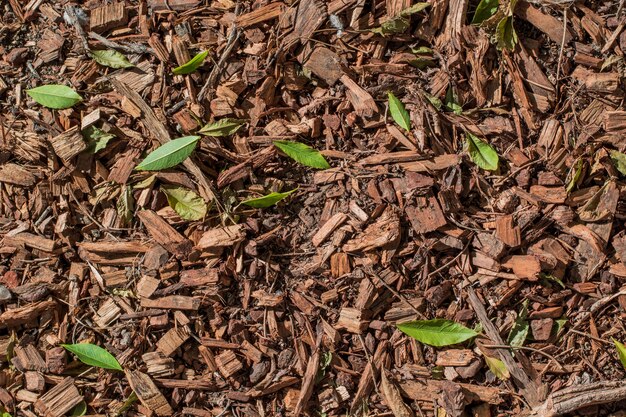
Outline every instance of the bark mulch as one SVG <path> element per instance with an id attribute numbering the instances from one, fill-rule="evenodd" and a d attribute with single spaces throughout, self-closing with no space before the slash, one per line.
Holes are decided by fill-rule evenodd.
<path id="1" fill-rule="evenodd" d="M 116 415 L 141 416 L 386 416 L 609 415 L 626 407 L 626 358 L 624 318 L 626 306 L 626 187 L 624 80 L 626 41 L 624 1 L 547 1 L 431 0 L 425 5 L 406 0 L 148 0 L 32 1 L 0 0 L 0 406 L 11 416 Z M 190 136 L 189 156 L 161 170 L 134 169 L 154 150 L 174 139 Z M 55 84 L 69 87 L 82 98 L 65 109 L 50 108 L 30 89 Z M 412 338 L 398 327 L 434 325 L 470 334 L 462 341 L 443 342 L 442 335 Z M 106 350 L 96 363 L 74 352 L 76 346 Z M 285 148 L 293 141 L 311 146 L 304 160 Z M 268 208 L 254 198 L 293 191 Z"/>

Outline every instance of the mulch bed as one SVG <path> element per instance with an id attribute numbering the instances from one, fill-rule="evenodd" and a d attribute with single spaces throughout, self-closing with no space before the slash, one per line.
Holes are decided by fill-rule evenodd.
<path id="1" fill-rule="evenodd" d="M 626 406 L 625 372 L 613 340 L 626 341 L 623 318 L 626 307 L 625 152 L 624 65 L 626 14 L 623 1 L 508 1 L 501 1 L 497 17 L 472 25 L 478 0 L 435 0 L 408 13 L 411 0 L 255 1 L 145 0 L 68 2 L 0 0 L 0 403 L 12 416 L 113 415 L 174 416 L 489 416 L 526 414 L 544 417 L 563 414 L 607 415 Z M 192 154 L 181 164 L 155 172 L 134 169 L 151 151 L 173 139 L 194 135 L 204 126 L 226 119 L 242 121 L 236 132 L 200 138 Z M 396 323 L 437 318 L 449 320 L 481 332 L 479 337 L 451 346 L 428 346 L 398 330 Z M 71 108 L 54 110 L 35 102 L 26 90 L 49 84 L 68 85 L 84 99 Z M 60 345 L 90 342 L 111 352 L 125 372 L 87 366 Z M 318 170 L 299 164 L 274 145 L 274 141 L 297 141 L 318 149 L 332 167 Z M 189 191 L 206 210 L 195 220 L 184 219 L 167 193 L 171 189 Z M 88 50 L 118 50 L 134 66 L 113 69 L 94 61 Z M 473 138 L 497 153 L 496 169 L 482 170 L 467 142 Z M 410 115 L 410 130 L 403 129 L 389 112 L 389 91 L 401 101 Z M 296 190 L 271 208 L 256 208 L 240 203 L 254 197 Z M 171 72 L 205 50 L 209 55 L 196 71 L 178 76 Z M 503 12 L 515 29 L 517 41 L 498 33 Z"/>

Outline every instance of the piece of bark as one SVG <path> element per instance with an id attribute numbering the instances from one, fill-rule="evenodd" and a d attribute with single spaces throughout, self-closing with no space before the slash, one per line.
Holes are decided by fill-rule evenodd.
<path id="1" fill-rule="evenodd" d="M 521 231 L 518 225 L 514 225 L 514 220 L 512 215 L 507 215 L 498 217 L 496 221 L 496 234 L 499 238 L 503 242 L 510 247 L 515 248 L 521 244 Z"/>
<path id="2" fill-rule="evenodd" d="M 170 405 L 167 400 L 163 395 L 149 376 L 139 371 L 125 371 L 126 376 L 130 385 L 143 405 L 158 416 L 170 416 L 174 413 Z"/>
<path id="3" fill-rule="evenodd" d="M 443 386 L 446 381 L 427 379 L 423 380 L 407 380 L 399 382 L 399 388 L 405 397 L 421 402 L 431 402 L 438 397 L 440 392 L 443 390 Z M 504 401 L 505 391 L 492 387 L 488 387 L 472 384 L 461 383 L 459 385 L 465 397 L 468 402 L 483 402 L 494 405 L 502 404 Z"/>
<path id="4" fill-rule="evenodd" d="M 179 327 L 175 327 L 171 329 L 161 337 L 157 343 L 157 350 L 167 357 L 171 356 L 178 348 L 190 338 L 190 329 L 186 326 Z"/>
<path id="5" fill-rule="evenodd" d="M 563 23 L 553 16 L 549 14 L 544 13 L 527 2 L 523 0 L 518 2 L 515 8 L 515 14 L 519 17 L 527 21 L 543 32 L 553 41 L 560 45 L 563 41 L 563 39 L 567 45 L 572 39 L 572 35 L 567 27 L 565 29 L 565 33 L 563 33 L 564 29 Z"/>
<path id="6" fill-rule="evenodd" d="M 603 381 L 599 382 L 586 384 L 576 384 L 550 394 L 546 401 L 539 405 L 533 407 L 530 417 L 553 417 L 575 413 L 577 411 L 590 406 L 611 403 L 616 403 L 626 399 L 626 388 L 622 381 Z"/>
<path id="7" fill-rule="evenodd" d="M 358 116 L 365 118 L 371 118 L 379 112 L 378 106 L 370 93 L 369 93 L 361 87 L 350 77 L 346 74 L 343 74 L 340 78 L 340 80 L 347 89 L 346 92 L 346 97 L 350 102 Z"/>
<path id="8" fill-rule="evenodd" d="M 397 151 L 399 152 L 381 153 L 372 155 L 362 159 L 359 162 L 359 164 L 364 165 L 375 165 L 395 163 L 411 162 L 423 160 L 423 155 L 417 152 L 413 151 Z M 454 159 L 458 161 L 458 158 L 454 158 Z"/>
<path id="9" fill-rule="evenodd" d="M 95 323 L 101 328 L 105 328 L 118 319 L 121 313 L 121 309 L 115 302 L 112 298 L 108 298 L 110 299 L 105 300 L 96 313 L 94 317 Z"/>
<path id="10" fill-rule="evenodd" d="M 364 319 L 364 312 L 357 308 L 344 307 L 340 311 L 338 320 L 334 327 L 337 329 L 343 329 L 351 333 L 362 334 L 364 330 L 368 328 L 369 321 Z"/>
<path id="11" fill-rule="evenodd" d="M 340 277 L 350 273 L 351 271 L 350 260 L 348 254 L 342 252 L 338 252 L 331 255 L 330 260 L 331 273 L 334 278 Z"/>
<path id="12" fill-rule="evenodd" d="M 546 318 L 542 319 L 531 320 L 530 322 L 532 334 L 534 339 L 538 341 L 547 341 L 550 337 L 554 324 L 554 320 L 550 318 Z"/>
<path id="13" fill-rule="evenodd" d="M 59 417 L 63 416 L 82 401 L 83 401 L 83 397 L 74 384 L 74 379 L 70 377 L 67 377 L 53 387 L 38 399 L 33 405 L 36 412 L 45 417 Z"/>
<path id="14" fill-rule="evenodd" d="M 148 232 L 155 241 L 171 253 L 182 258 L 186 257 L 192 250 L 193 244 L 190 240 L 184 237 L 171 226 L 160 216 L 152 210 L 142 210 L 137 212 L 137 215 L 146 228 Z"/>
<path id="15" fill-rule="evenodd" d="M 427 196 L 420 196 L 416 197 L 415 205 L 407 205 L 405 211 L 413 227 L 416 232 L 422 234 L 434 231 L 446 225 L 447 221 L 436 198 L 432 194 Z"/>
<path id="16" fill-rule="evenodd" d="M 91 12 L 90 25 L 90 30 L 96 32 L 100 32 L 126 25 L 128 21 L 128 14 L 124 2 L 113 2 L 113 3 L 93 9 Z"/>
<path id="17" fill-rule="evenodd" d="M 297 42 L 306 43 L 313 34 L 328 17 L 327 10 L 325 3 L 319 0 L 303 0 L 294 7 L 292 12 L 295 19 L 292 31 L 285 36 L 281 43 L 281 47 L 288 49 L 292 47 Z"/>
<path id="18" fill-rule="evenodd" d="M 217 364 L 214 356 L 210 349 L 203 345 L 199 345 L 198 347 L 198 351 L 199 351 L 207 366 L 208 371 L 213 372 L 214 372 L 218 371 Z"/>
<path id="19" fill-rule="evenodd" d="M 31 322 L 44 313 L 54 309 L 57 305 L 55 301 L 51 300 L 47 300 L 17 308 L 7 310 L 0 315 L 0 328 L 10 327 L 14 327 Z"/>
<path id="20" fill-rule="evenodd" d="M 74 157 L 86 149 L 87 145 L 84 140 L 79 130 L 78 126 L 75 126 L 49 140 L 56 155 L 67 163 Z"/>
<path id="21" fill-rule="evenodd" d="M 236 225 L 214 228 L 204 232 L 196 246 L 199 249 L 204 249 L 231 246 L 244 240 L 246 235 L 244 225 L 242 224 Z"/>
<path id="22" fill-rule="evenodd" d="M 21 372 L 28 371 L 48 372 L 46 363 L 41 355 L 34 345 L 29 344 L 25 346 L 16 346 L 14 350 L 15 356 L 12 360 L 17 361 L 16 367 L 21 368 Z"/>
<path id="23" fill-rule="evenodd" d="M 237 349 L 241 346 L 235 343 L 231 343 L 223 340 L 207 337 L 202 337 L 201 340 L 202 345 L 213 348 L 226 349 Z"/>
<path id="24" fill-rule="evenodd" d="M 25 384 L 25 388 L 30 391 L 38 392 L 42 392 L 45 387 L 45 380 L 42 374 L 38 372 L 33 371 L 29 371 L 24 374 Z"/>
<path id="25" fill-rule="evenodd" d="M 411 409 L 407 406 L 402 398 L 399 390 L 394 381 L 388 379 L 386 373 L 387 371 L 383 369 L 381 372 L 381 392 L 386 404 L 395 417 L 414 417 L 415 415 Z"/>
<path id="26" fill-rule="evenodd" d="M 201 0 L 148 0 L 148 6 L 154 11 L 172 10 L 177 12 L 181 12 L 193 9 L 201 4 Z"/>
<path id="27" fill-rule="evenodd" d="M 471 350 L 467 349 L 447 349 L 437 353 L 436 366 L 467 366 L 474 360 L 475 356 Z"/>
<path id="28" fill-rule="evenodd" d="M 161 378 L 166 377 L 173 376 L 175 372 L 175 360 L 164 355 L 160 352 L 156 351 L 143 354 L 142 357 L 143 362 L 146 364 L 148 376 L 149 375 L 156 378 Z"/>
<path id="29" fill-rule="evenodd" d="M 180 278 L 179 282 L 186 287 L 194 287 L 216 285 L 219 283 L 219 270 L 215 268 L 205 268 L 203 269 L 184 270 L 180 274 Z"/>
<path id="30" fill-rule="evenodd" d="M 477 233 L 474 237 L 472 241 L 472 246 L 478 249 L 489 256 L 497 260 L 503 255 L 506 249 L 504 243 L 498 238 L 489 233 Z"/>
<path id="31" fill-rule="evenodd" d="M 39 50 L 37 57 L 37 62 L 49 63 L 58 59 L 65 40 L 62 35 L 49 29 L 46 29 L 43 34 L 40 41 L 36 43 Z"/>
<path id="32" fill-rule="evenodd" d="M 224 377 L 228 378 L 232 376 L 242 369 L 243 369 L 243 364 L 237 357 L 233 351 L 228 350 L 215 357 L 215 361 L 218 368 L 220 372 Z"/>
<path id="33" fill-rule="evenodd" d="M 567 192 L 564 187 L 546 187 L 538 185 L 534 185 L 530 187 L 530 194 L 536 198 L 540 201 L 547 203 L 554 204 L 562 204 L 566 202 L 567 196 Z"/>
<path id="34" fill-rule="evenodd" d="M 333 86 L 345 74 L 341 67 L 341 61 L 339 57 L 336 53 L 325 47 L 320 46 L 313 49 L 311 53 L 304 58 L 303 66 L 308 69 L 314 74 L 326 82 L 329 86 Z"/>
<path id="35" fill-rule="evenodd" d="M 514 255 L 507 259 L 505 263 L 502 264 L 503 267 L 512 269 L 514 274 L 521 279 L 528 279 L 533 281 L 537 280 L 542 269 L 542 264 L 538 257 L 531 255 Z"/>
<path id="36" fill-rule="evenodd" d="M 156 278 L 147 275 L 143 275 L 139 281 L 136 286 L 137 291 L 137 295 L 141 298 L 148 298 L 155 292 L 159 285 L 161 281 Z"/>
<path id="37" fill-rule="evenodd" d="M 579 65 L 572 73 L 571 76 L 583 84 L 589 91 L 597 93 L 614 94 L 620 91 L 620 85 L 621 76 L 616 72 L 604 72 L 598 73 L 590 70 Z"/>
<path id="38" fill-rule="evenodd" d="M 28 247 L 50 253 L 54 251 L 56 247 L 56 243 L 54 240 L 45 238 L 37 235 L 26 232 L 22 232 L 17 234 L 13 236 L 5 236 L 3 241 L 6 245 L 22 247 Z"/>
<path id="39" fill-rule="evenodd" d="M 63 373 L 67 365 L 67 351 L 61 346 L 49 349 L 46 352 L 46 366 L 49 372 L 59 375 Z"/>
<path id="40" fill-rule="evenodd" d="M 318 371 L 320 360 L 320 354 L 319 349 L 315 349 L 309 358 L 305 372 L 302 378 L 302 384 L 294 412 L 294 417 L 299 417 L 304 412 L 308 402 L 312 395 L 316 377 Z"/>
<path id="41" fill-rule="evenodd" d="M 244 28 L 277 18 L 283 14 L 285 6 L 283 2 L 272 2 L 249 12 L 237 16 L 236 21 L 235 21 L 238 28 Z"/>
<path id="42" fill-rule="evenodd" d="M 370 225 L 360 234 L 355 238 L 350 240 L 344 244 L 342 249 L 346 252 L 367 251 L 382 247 L 397 245 L 401 235 L 400 228 L 400 221 L 398 215 L 389 207 L 376 221 Z"/>
<path id="43" fill-rule="evenodd" d="M 79 242 L 76 244 L 78 247 L 90 252 L 95 252 L 107 254 L 129 253 L 136 254 L 146 253 L 150 249 L 150 245 L 145 245 L 138 240 L 135 241 L 123 242 L 109 242 L 105 241 L 93 242 Z"/>
<path id="44" fill-rule="evenodd" d="M 339 212 L 334 215 L 323 224 L 313 236 L 311 240 L 312 244 L 317 247 L 322 243 L 339 227 L 346 221 L 348 217 L 346 214 Z"/>
<path id="45" fill-rule="evenodd" d="M 33 185 L 36 181 L 36 177 L 31 172 L 19 165 L 12 163 L 6 163 L 0 167 L 0 183 L 12 184 L 24 187 L 29 187 Z"/>
<path id="46" fill-rule="evenodd" d="M 141 299 L 141 306 L 145 308 L 171 309 L 182 310 L 198 310 L 200 303 L 199 299 L 193 297 L 178 295 L 174 295 L 153 299 Z"/>

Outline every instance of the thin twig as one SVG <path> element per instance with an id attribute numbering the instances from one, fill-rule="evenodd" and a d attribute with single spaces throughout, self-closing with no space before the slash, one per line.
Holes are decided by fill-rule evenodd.
<path id="1" fill-rule="evenodd" d="M 222 52 L 222 54 L 216 65 L 214 66 L 205 83 L 198 94 L 198 101 L 201 102 L 206 98 L 207 101 L 211 101 L 213 97 L 219 77 L 222 71 L 226 61 L 231 53 L 241 33 L 241 32 L 236 25 L 236 20 L 234 20 L 232 24 L 226 45 Z M 235 10 L 235 17 L 239 15 L 240 3 L 237 2 Z"/>
<path id="2" fill-rule="evenodd" d="M 426 319 L 426 317 L 403 295 L 397 291 L 389 285 L 382 279 L 375 274 L 372 269 L 366 268 L 366 271 L 370 273 L 370 275 L 374 276 L 391 292 L 402 301 L 408 305 L 416 314 L 420 319 Z"/>
<path id="3" fill-rule="evenodd" d="M 75 29 L 84 49 L 85 54 L 89 52 L 90 50 L 86 36 L 84 31 L 80 23 L 76 12 L 77 6 L 67 6 L 65 9 L 65 15 L 67 23 L 72 25 Z"/>
<path id="4" fill-rule="evenodd" d="M 149 53 L 155 56 L 157 56 L 155 51 L 151 48 L 137 43 L 131 43 L 124 45 L 110 40 L 94 32 L 89 32 L 89 37 L 98 41 L 108 48 L 116 49 L 127 53 L 136 54 L 142 54 Z"/>
<path id="5" fill-rule="evenodd" d="M 565 371 L 565 368 L 560 364 L 556 358 L 549 354 L 541 350 L 535 348 L 522 346 L 500 345 L 481 345 L 487 348 L 509 349 L 518 350 L 523 350 L 532 352 L 540 354 L 546 357 L 555 362 L 562 371 Z"/>
<path id="6" fill-rule="evenodd" d="M 570 333 L 572 333 L 577 334 L 583 336 L 597 341 L 603 343 L 611 345 L 613 345 L 613 343 L 609 341 L 599 338 L 587 333 L 572 329 L 571 328 Z"/>
<path id="7" fill-rule="evenodd" d="M 468 248 L 470 245 L 474 236 L 474 232 L 471 232 L 470 237 L 469 235 L 468 241 L 463 249 L 450 261 L 433 271 L 428 274 L 427 277 L 429 277 L 443 270 L 454 263 Z"/>
<path id="8" fill-rule="evenodd" d="M 567 32 L 567 8 L 563 8 L 563 33 L 561 41 L 561 45 L 559 53 L 557 65 L 557 69 L 555 83 L 555 92 L 558 98 L 559 92 L 558 87 L 561 69 L 561 63 L 563 55 L 565 44 L 565 40 Z"/>

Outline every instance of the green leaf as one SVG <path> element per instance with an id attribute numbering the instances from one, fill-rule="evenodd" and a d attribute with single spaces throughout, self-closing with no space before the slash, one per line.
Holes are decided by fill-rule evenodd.
<path id="1" fill-rule="evenodd" d="M 480 24 L 486 20 L 492 17 L 498 11 L 499 0 L 481 0 L 476 10 L 472 20 L 472 24 Z"/>
<path id="2" fill-rule="evenodd" d="M 274 141 L 273 144 L 288 156 L 303 165 L 319 169 L 328 169 L 330 166 L 322 154 L 316 150 L 303 143 L 290 141 Z"/>
<path id="3" fill-rule="evenodd" d="M 620 62 L 623 61 L 623 57 L 615 55 L 611 55 L 610 57 L 605 60 L 604 61 L 601 66 L 600 72 L 601 70 L 601 72 L 615 64 Z"/>
<path id="4" fill-rule="evenodd" d="M 612 338 L 613 342 L 614 343 L 617 350 L 620 361 L 623 367 L 626 369 L 626 346 L 620 342 L 615 339 Z"/>
<path id="5" fill-rule="evenodd" d="M 455 113 L 455 114 L 460 115 L 462 114 L 462 107 L 459 103 L 458 105 L 458 100 L 457 95 L 452 86 L 451 84 L 446 93 L 446 97 L 445 98 L 446 102 L 445 104 L 447 108 Z"/>
<path id="6" fill-rule="evenodd" d="M 104 66 L 117 69 L 122 68 L 129 68 L 135 66 L 127 60 L 126 56 L 114 50 L 92 50 L 89 55 L 98 63 Z"/>
<path id="7" fill-rule="evenodd" d="M 617 170 L 623 175 L 626 176 L 626 154 L 623 153 L 615 150 L 611 150 L 610 153 L 610 157 Z"/>
<path id="8" fill-rule="evenodd" d="M 130 408 L 138 399 L 137 395 L 133 390 L 130 395 L 128 397 L 120 407 L 120 408 L 116 410 L 116 415 L 119 415 L 130 409 Z"/>
<path id="9" fill-rule="evenodd" d="M 455 322 L 443 319 L 435 319 L 431 320 L 419 320 L 396 324 L 397 328 L 411 337 L 425 344 L 438 347 L 461 343 L 478 335 L 475 331 Z"/>
<path id="10" fill-rule="evenodd" d="M 419 55 L 433 55 L 433 50 L 430 48 L 423 46 L 421 46 L 417 48 L 411 48 L 411 52 L 414 54 Z"/>
<path id="11" fill-rule="evenodd" d="M 390 34 L 397 34 L 405 32 L 409 28 L 410 24 L 410 20 L 406 18 L 402 17 L 396 17 L 382 23 L 380 27 L 372 29 L 371 30 L 372 33 L 376 33 L 382 36 Z"/>
<path id="12" fill-rule="evenodd" d="M 207 212 L 207 206 L 204 200 L 191 190 L 180 187 L 170 186 L 164 186 L 160 189 L 166 196 L 169 204 L 182 219 L 192 221 L 198 220 L 204 217 Z"/>
<path id="13" fill-rule="evenodd" d="M 425 9 L 430 6 L 430 3 L 424 2 L 420 2 L 403 10 L 396 16 L 382 23 L 380 27 L 371 29 L 371 32 L 384 36 L 388 34 L 396 34 L 405 32 L 409 28 L 410 24 L 409 16 Z"/>
<path id="14" fill-rule="evenodd" d="M 122 221 L 123 224 L 126 225 L 130 223 L 133 217 L 134 207 L 134 199 L 132 193 L 132 187 L 128 186 L 124 186 L 121 192 L 121 194 L 116 206 L 118 215 Z"/>
<path id="15" fill-rule="evenodd" d="M 570 173 L 570 180 L 566 189 L 568 193 L 572 191 L 574 189 L 580 178 L 582 173 L 583 164 L 583 160 L 582 159 L 578 159 L 574 167 L 571 168 Z"/>
<path id="16" fill-rule="evenodd" d="M 297 188 L 290 191 L 285 192 L 281 193 L 277 192 L 273 192 L 269 194 L 262 197 L 245 200 L 241 204 L 256 208 L 265 208 L 270 207 L 274 205 L 280 201 L 284 199 L 297 190 Z"/>
<path id="17" fill-rule="evenodd" d="M 115 357 L 107 351 L 99 346 L 87 343 L 69 344 L 60 345 L 70 352 L 76 355 L 80 361 L 88 365 L 111 370 L 123 371 L 123 369 Z"/>
<path id="18" fill-rule="evenodd" d="M 12 417 L 12 416 L 9 412 L 3 411 L 0 415 L 0 417 Z"/>
<path id="19" fill-rule="evenodd" d="M 410 131 L 410 116 L 402 102 L 391 92 L 388 92 L 389 109 L 393 119 L 396 123 L 407 131 Z"/>
<path id="20" fill-rule="evenodd" d="M 153 174 L 134 184 L 133 187 L 135 189 L 142 189 L 150 187 L 155 181 L 157 176 L 157 174 Z"/>
<path id="21" fill-rule="evenodd" d="M 27 94 L 33 98 L 38 103 L 46 107 L 56 109 L 64 109 L 69 108 L 82 101 L 82 97 L 71 88 L 64 85 L 51 84 L 38 87 L 28 90 L 26 90 Z"/>
<path id="22" fill-rule="evenodd" d="M 558 278 L 553 275 L 545 273 L 540 273 L 540 277 L 549 281 L 552 281 L 556 283 L 564 289 L 566 288 L 565 284 L 563 283 L 561 279 Z"/>
<path id="23" fill-rule="evenodd" d="M 87 405 L 85 401 L 81 401 L 80 403 L 75 406 L 72 410 L 70 414 L 71 417 L 79 417 L 84 416 L 87 412 Z"/>
<path id="24" fill-rule="evenodd" d="M 182 75 L 189 74 L 195 71 L 200 67 L 207 56 L 209 51 L 205 51 L 199 53 L 186 63 L 178 67 L 173 69 L 172 72 L 176 75 Z"/>
<path id="25" fill-rule="evenodd" d="M 427 2 L 420 2 L 403 10 L 398 14 L 403 17 L 407 17 L 413 14 L 420 12 L 424 10 L 431 5 Z"/>
<path id="26" fill-rule="evenodd" d="M 514 50 L 515 46 L 518 42 L 518 38 L 515 30 L 513 26 L 513 16 L 505 16 L 498 24 L 496 30 L 496 45 L 499 50 L 505 49 L 510 50 Z"/>
<path id="27" fill-rule="evenodd" d="M 225 118 L 219 120 L 214 123 L 208 124 L 197 132 L 201 134 L 207 136 L 219 137 L 231 135 L 235 133 L 245 122 L 244 120 L 229 118 Z"/>
<path id="28" fill-rule="evenodd" d="M 559 319 L 555 320 L 556 328 L 556 332 L 554 333 L 558 334 L 565 325 L 566 323 L 567 325 L 567 319 Z"/>
<path id="29" fill-rule="evenodd" d="M 509 345 L 516 347 L 520 347 L 523 346 L 529 332 L 529 324 L 527 320 L 528 310 L 527 308 L 528 304 L 528 300 L 525 300 L 519 313 L 510 332 L 507 340 Z"/>
<path id="30" fill-rule="evenodd" d="M 423 94 L 436 109 L 439 110 L 442 108 L 443 104 L 441 100 L 437 97 L 424 92 Z"/>
<path id="31" fill-rule="evenodd" d="M 502 380 L 510 379 L 510 374 L 503 361 L 497 358 L 491 357 L 484 355 L 485 361 L 491 372 L 498 378 Z"/>
<path id="32" fill-rule="evenodd" d="M 198 136 L 188 136 L 172 140 L 152 151 L 136 168 L 138 170 L 161 170 L 173 167 L 184 161 L 193 152 L 200 137 Z"/>
<path id="33" fill-rule="evenodd" d="M 83 136 L 87 143 L 87 151 L 94 154 L 105 148 L 110 140 L 116 137 L 114 134 L 105 132 L 97 127 L 93 126 L 90 126 L 82 132 Z"/>
<path id="34" fill-rule="evenodd" d="M 476 165 L 485 170 L 494 171 L 498 169 L 499 159 L 498 155 L 494 148 L 489 144 L 471 133 L 467 132 L 466 133 L 467 142 L 466 140 L 467 150 L 471 159 Z"/>

